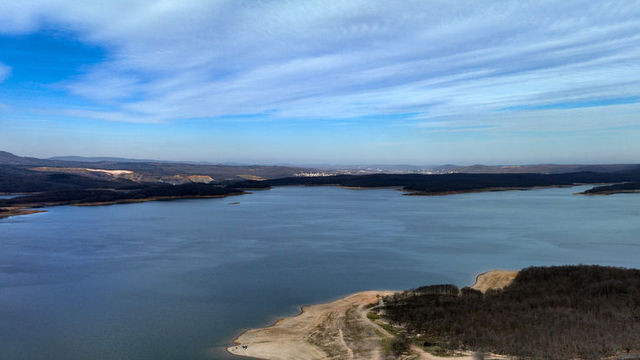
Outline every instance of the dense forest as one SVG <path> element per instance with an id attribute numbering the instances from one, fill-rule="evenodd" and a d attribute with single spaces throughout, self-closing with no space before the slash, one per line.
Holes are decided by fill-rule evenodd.
<path id="1" fill-rule="evenodd" d="M 80 190 L 60 190 L 26 195 L 9 199 L 0 199 L 0 207 L 46 206 L 44 205 L 77 204 L 122 202 L 158 198 L 188 198 L 236 195 L 243 194 L 244 192 L 234 188 L 207 184 L 193 183 L 188 184 L 174 185 L 161 185 L 149 186 L 127 190 L 90 189 Z"/>
<path id="2" fill-rule="evenodd" d="M 17 156 L 0 150 L 0 192 L 39 191 L 44 190 L 27 190 L 37 188 L 48 188 L 49 184 L 46 178 L 48 174 L 32 170 L 38 167 L 46 167 L 51 168 L 49 173 L 62 172 L 55 170 L 64 168 L 81 169 L 85 168 L 115 170 L 128 170 L 136 173 L 136 177 L 142 179 L 146 182 L 159 182 L 160 179 L 177 175 L 194 175 L 209 176 L 217 180 L 240 180 L 253 177 L 266 178 L 278 178 L 290 176 L 300 172 L 310 171 L 310 169 L 300 167 L 253 165 L 220 165 L 162 161 L 115 159 L 98 161 L 87 161 L 80 158 L 76 161 L 44 159 Z M 28 182 L 29 186 L 21 185 L 21 182 Z"/>
<path id="3" fill-rule="evenodd" d="M 605 195 L 610 194 L 630 192 L 640 192 L 640 182 L 626 182 L 624 183 L 600 186 L 597 186 L 591 189 L 584 191 L 583 194 L 588 195 L 596 195 L 603 194 Z"/>
<path id="4" fill-rule="evenodd" d="M 125 179 L 101 179 L 72 174 L 53 173 L 33 171 L 23 167 L 8 165 L 0 165 L 0 192 L 13 193 L 21 193 L 51 191 L 68 190 L 77 190 L 91 188 L 127 188 L 131 187 L 142 186 L 141 184 Z"/>
<path id="5" fill-rule="evenodd" d="M 521 188 L 529 188 L 539 186 L 558 186 L 579 184 L 617 182 L 640 180 L 640 170 L 610 173 L 585 172 L 556 174 L 534 174 L 530 173 L 514 174 L 473 174 L 461 173 L 434 175 L 408 174 L 341 175 L 317 177 L 292 177 L 259 181 L 249 181 L 233 182 L 232 185 L 237 188 L 268 188 L 274 186 L 301 185 L 337 185 L 349 187 L 399 187 L 406 191 L 416 194 L 439 194 L 451 192 L 459 192 L 498 189 Z"/>
<path id="6" fill-rule="evenodd" d="M 402 325 L 413 338 L 418 334 L 425 341 L 449 350 L 465 349 L 511 355 L 529 359 L 599 359 L 640 349 L 640 270 L 597 266 L 561 266 L 557 267 L 532 267 L 520 271 L 513 283 L 502 290 L 490 290 L 485 294 L 469 288 L 459 289 L 452 285 L 419 288 L 394 295 L 385 299 L 384 316 L 392 323 Z"/>

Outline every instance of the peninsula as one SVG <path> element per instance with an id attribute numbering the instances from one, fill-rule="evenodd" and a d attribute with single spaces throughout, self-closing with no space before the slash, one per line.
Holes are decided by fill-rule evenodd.
<path id="1" fill-rule="evenodd" d="M 640 182 L 625 182 L 623 183 L 615 184 L 599 186 L 589 189 L 581 193 L 581 195 L 608 195 L 624 193 L 636 193 L 640 192 Z"/>
<path id="2" fill-rule="evenodd" d="M 398 339 L 398 330 L 373 311 L 384 308 L 384 299 L 398 292 L 388 291 L 366 291 L 353 294 L 329 303 L 303 306 L 299 315 L 285 318 L 266 328 L 247 330 L 233 341 L 237 344 L 226 349 L 232 354 L 254 358 L 274 360 L 296 359 L 305 360 L 344 359 L 383 359 L 400 357 L 405 358 L 432 360 L 442 359 L 457 360 L 473 360 L 471 351 L 455 351 L 447 352 L 435 347 L 424 348 L 418 344 L 407 344 Z M 515 277 L 518 271 L 494 270 L 479 275 L 473 287 L 483 292 L 490 289 L 500 289 L 508 285 Z"/>
<path id="3" fill-rule="evenodd" d="M 329 359 L 406 359 L 421 360 L 454 359 L 458 360 L 487 359 L 551 359 L 555 360 L 578 359 L 640 359 L 640 341 L 636 335 L 640 330 L 640 319 L 637 315 L 640 292 L 640 270 L 598 266 L 576 266 L 532 267 L 520 271 L 496 270 L 480 274 L 473 286 L 460 289 L 453 285 L 430 285 L 406 291 L 368 291 L 357 293 L 329 303 L 303 307 L 299 315 L 283 319 L 266 328 L 249 330 L 240 335 L 227 350 L 234 355 L 273 360 L 296 359 L 320 360 Z"/>

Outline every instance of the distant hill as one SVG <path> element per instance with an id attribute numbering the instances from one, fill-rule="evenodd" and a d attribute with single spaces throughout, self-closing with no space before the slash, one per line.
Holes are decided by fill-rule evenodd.
<path id="1" fill-rule="evenodd" d="M 45 159 L 45 160 L 62 161 L 69 162 L 96 163 L 172 163 L 181 164 L 204 165 L 218 165 L 241 166 L 247 165 L 248 164 L 234 163 L 219 163 L 221 164 L 205 161 L 170 161 L 164 160 L 142 159 L 138 159 L 114 157 L 95 157 L 73 156 L 57 156 Z"/>
<path id="2" fill-rule="evenodd" d="M 440 165 L 373 165 L 354 165 L 348 166 L 328 165 L 316 166 L 327 171 L 332 171 L 338 174 L 374 174 L 379 173 L 400 174 L 404 173 L 425 174 L 439 174 L 458 173 L 481 174 L 518 174 L 527 173 L 550 174 L 556 174 L 580 172 L 596 172 L 605 173 L 626 171 L 640 169 L 640 164 L 551 164 L 511 165 L 485 165 L 479 164 L 468 166 L 450 165 L 452 164 Z"/>
<path id="3" fill-rule="evenodd" d="M 242 174 L 242 169 L 251 170 L 247 175 L 269 178 L 273 178 L 290 176 L 296 173 L 315 171 L 321 169 L 339 174 L 400 173 L 435 173 L 508 174 L 530 173 L 547 174 L 556 174 L 580 172 L 620 172 L 640 169 L 640 164 L 543 164 L 521 165 L 486 165 L 478 164 L 469 166 L 447 165 L 359 165 L 347 166 L 327 165 L 308 167 L 277 165 L 249 165 L 237 163 L 231 163 L 217 164 L 208 162 L 172 161 L 107 157 L 59 156 L 46 159 L 18 156 L 5 151 L 0 151 L 0 165 L 13 165 L 100 168 L 114 170 L 128 170 L 167 176 L 179 174 L 204 175 L 226 179 L 234 178 L 233 173 Z"/>
<path id="4" fill-rule="evenodd" d="M 140 159 L 136 159 L 113 157 L 95 157 L 73 156 L 58 156 L 54 157 L 50 157 L 45 160 L 63 161 L 84 162 L 160 162 L 157 160 Z"/>
<path id="5" fill-rule="evenodd" d="M 35 158 L 27 157 L 21 157 L 5 151 L 0 151 L 0 165 L 39 165 L 43 164 L 43 160 Z"/>
<path id="6" fill-rule="evenodd" d="M 310 186 L 325 185 L 336 185 L 358 188 L 397 187 L 412 195 L 440 195 L 469 192 L 526 189 L 542 186 L 571 186 L 577 184 L 619 183 L 640 182 L 640 165 L 544 165 L 505 167 L 474 166 L 465 168 L 479 173 L 469 173 L 447 169 L 445 173 L 385 173 L 373 168 L 371 173 L 332 175 L 331 173 L 308 168 L 254 165 L 248 166 L 209 165 L 155 161 L 151 162 L 139 161 L 92 159 L 96 161 L 76 161 L 22 157 L 6 152 L 0 152 L 0 193 L 36 193 L 29 196 L 0 200 L 0 206 L 15 208 L 57 204 L 142 201 L 157 198 L 172 198 L 222 196 L 244 193 L 243 190 L 279 186 L 304 185 Z M 570 169 L 586 169 L 594 171 L 564 172 Z M 401 164 L 408 171 L 420 171 Z M 533 173 L 534 169 L 548 173 Z M 629 191 L 628 185 L 622 190 Z"/>
<path id="7" fill-rule="evenodd" d="M 613 164 L 599 165 L 563 164 L 538 164 L 534 165 L 498 165 L 494 166 L 486 165 L 461 166 L 448 169 L 449 171 L 457 173 L 482 173 L 486 174 L 497 173 L 509 174 L 524 173 L 555 174 L 579 172 L 617 172 L 640 169 L 640 165 L 636 164 Z"/>
<path id="8" fill-rule="evenodd" d="M 304 185 L 308 186 L 329 185 L 336 185 L 354 188 L 396 187 L 411 195 L 441 195 L 483 191 L 522 190 L 543 186 L 572 186 L 576 184 L 618 183 L 633 181 L 640 182 L 640 171 L 631 172 L 605 173 L 588 172 L 559 174 L 470 174 L 462 173 L 429 175 L 423 174 L 379 174 L 357 175 L 319 176 L 312 177 L 298 176 L 274 179 L 241 181 L 229 180 L 223 182 L 203 181 L 204 176 L 195 177 L 182 175 L 180 179 L 175 175 L 168 178 L 164 177 L 142 176 L 131 171 L 124 172 L 125 176 L 120 176 L 121 171 L 93 170 L 106 175 L 93 177 L 87 176 L 83 173 L 63 173 L 52 171 L 47 168 L 37 171 L 24 167 L 7 165 L 0 165 L 0 192 L 41 192 L 41 193 L 4 200 L 0 199 L 0 207 L 24 208 L 28 207 L 84 203 L 105 203 L 153 200 L 155 198 L 177 198 L 211 196 L 222 196 L 245 193 L 245 190 L 278 186 Z M 152 182 L 148 179 L 158 179 L 162 181 Z M 242 168 L 245 173 L 252 169 Z M 250 177 L 246 174 L 235 177 Z M 81 171 L 76 167 L 73 171 Z"/>
<path id="9" fill-rule="evenodd" d="M 0 151 L 0 192 L 18 192 L 41 191 L 57 189 L 130 186 L 131 182 L 141 184 L 159 183 L 178 184 L 197 182 L 216 182 L 228 180 L 259 180 L 294 176 L 300 173 L 314 171 L 314 169 L 297 167 L 252 165 L 244 166 L 218 165 L 115 158 L 108 157 L 90 158 L 72 156 L 43 159 L 18 156 L 5 151 Z M 51 181 L 50 174 L 62 174 L 69 175 L 65 180 L 64 186 Z M 117 182 L 109 186 L 108 181 Z"/>
<path id="10" fill-rule="evenodd" d="M 620 183 L 635 183 L 635 187 L 625 184 L 607 190 L 634 190 L 640 182 L 640 165 L 582 165 L 476 166 L 461 168 L 443 167 L 441 173 L 429 172 L 424 174 L 424 168 L 405 165 L 390 166 L 385 169 L 369 168 L 357 170 L 358 175 L 349 174 L 333 175 L 334 171 L 321 171 L 310 168 L 254 165 L 244 166 L 216 165 L 106 158 L 59 157 L 52 159 L 41 159 L 17 156 L 8 152 L 0 151 L 0 193 L 28 193 L 32 194 L 9 199 L 0 199 L 0 209 L 4 207 L 12 211 L 21 211 L 28 207 L 70 204 L 113 203 L 162 199 L 226 196 L 247 193 L 243 190 L 260 188 L 265 189 L 276 186 L 305 185 L 309 186 L 326 185 L 336 185 L 358 188 L 397 187 L 412 195 L 441 195 L 468 192 L 525 189 L 541 186 L 571 186 L 577 184 Z M 570 172 L 566 171 L 583 169 L 591 171 Z"/>
<path id="11" fill-rule="evenodd" d="M 317 166 L 317 167 L 326 171 L 333 171 L 339 174 L 364 174 L 387 173 L 399 174 L 406 173 L 438 174 L 439 174 L 453 171 L 460 167 L 455 165 L 409 165 L 403 164 L 391 165 L 387 164 L 385 165 L 371 164 L 369 165 L 352 165 L 348 166 L 328 165 Z"/>
<path id="12" fill-rule="evenodd" d="M 31 171 L 28 167 L 13 165 L 0 165 L 0 193 L 22 193 L 65 190 L 76 191 L 85 189 L 100 188 L 129 188 L 137 186 L 137 183 L 124 179 L 103 179 L 95 177 L 90 177 L 73 174 L 48 172 Z"/>
<path id="13" fill-rule="evenodd" d="M 246 180 L 258 180 L 284 178 L 304 174 L 308 175 L 319 173 L 316 168 L 285 166 L 215 164 L 103 157 L 62 156 L 45 159 L 18 156 L 5 151 L 0 151 L 0 166 L 12 166 L 23 167 L 22 169 L 12 168 L 13 175 L 21 171 L 26 178 L 35 170 L 40 172 L 72 174 L 102 180 L 124 179 L 140 183 L 167 183 L 176 184 L 201 181 L 212 182 Z M 394 165 L 380 165 L 358 166 L 340 169 L 336 168 L 320 171 L 328 175 L 339 174 L 351 175 L 358 174 L 449 174 L 453 173 L 468 174 L 560 174 L 589 172 L 594 173 L 615 173 L 640 171 L 640 165 L 634 164 L 590 165 L 571 164 L 567 165 L 551 164 L 540 164 L 538 165 L 502 165 L 492 166 L 484 165 L 462 166 L 448 165 L 432 166 Z"/>

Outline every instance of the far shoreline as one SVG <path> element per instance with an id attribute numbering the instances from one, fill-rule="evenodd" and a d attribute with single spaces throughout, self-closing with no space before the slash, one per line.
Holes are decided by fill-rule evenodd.
<path id="1" fill-rule="evenodd" d="M 79 203 L 70 202 L 38 203 L 30 203 L 18 206 L 13 206 L 5 207 L 7 213 L 0 212 L 0 219 L 14 216 L 27 215 L 48 211 L 46 210 L 27 210 L 57 206 L 105 206 L 148 202 L 155 201 L 168 201 L 188 199 L 208 199 L 223 198 L 232 196 L 249 195 L 258 190 L 265 191 L 276 188 L 293 187 L 335 187 L 348 190 L 373 190 L 388 189 L 402 192 L 402 196 L 444 196 L 491 192 L 522 191 L 559 188 L 570 188 L 580 186 L 610 184 L 606 183 L 589 184 L 585 183 L 578 183 L 569 185 L 556 185 L 524 187 L 498 187 L 436 192 L 430 192 L 406 190 L 401 186 L 375 186 L 371 187 L 361 186 L 346 186 L 338 184 L 306 185 L 279 185 L 262 188 L 242 188 L 242 190 L 236 193 L 213 195 L 162 196 L 158 196 L 138 199 L 125 199 L 112 201 Z M 607 193 L 576 193 L 572 195 L 609 195 L 619 193 L 638 193 L 639 191 L 619 191 Z M 23 193 L 19 194 L 12 193 L 7 195 L 29 195 Z"/>
<path id="2" fill-rule="evenodd" d="M 40 210 L 24 208 L 9 208 L 11 209 L 7 209 L 0 211 L 0 219 L 10 218 L 11 217 L 24 215 L 28 215 L 47 212 L 47 210 Z"/>
<path id="3" fill-rule="evenodd" d="M 0 219 L 16 216 L 47 212 L 49 210 L 39 210 L 42 208 L 60 206 L 76 206 L 81 207 L 106 206 L 124 204 L 128 204 L 141 203 L 155 201 L 172 201 L 179 200 L 202 199 L 212 199 L 251 194 L 251 192 L 244 191 L 240 193 L 233 193 L 221 195 L 175 196 L 161 196 L 137 199 L 127 199 L 104 202 L 82 203 L 37 203 L 25 204 L 25 206 L 5 207 L 0 209 Z"/>

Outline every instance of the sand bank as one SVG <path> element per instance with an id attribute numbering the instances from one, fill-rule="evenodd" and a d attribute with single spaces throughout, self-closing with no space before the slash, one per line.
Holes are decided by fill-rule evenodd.
<path id="1" fill-rule="evenodd" d="M 380 297 L 394 294 L 390 291 L 367 291 L 350 295 L 344 298 L 329 303 L 307 306 L 303 307 L 301 314 L 280 320 L 272 326 L 265 328 L 248 330 L 238 337 L 234 342 L 239 345 L 227 348 L 230 353 L 262 359 L 290 359 L 309 360 L 332 359 L 376 359 L 381 357 L 379 343 L 380 339 L 379 330 L 367 319 L 365 305 L 378 303 Z"/>
<path id="2" fill-rule="evenodd" d="M 111 205 L 126 204 L 147 202 L 156 201 L 188 200 L 195 199 L 206 199 L 223 198 L 231 196 L 235 196 L 249 194 L 248 192 L 241 192 L 217 195 L 198 195 L 176 196 L 156 196 L 144 198 L 134 199 L 125 199 L 110 201 L 80 203 L 58 204 L 55 205 L 83 206 L 100 206 Z M 48 204 L 50 206 L 56 206 L 52 205 Z"/>
<path id="3" fill-rule="evenodd" d="M 46 212 L 46 210 L 38 210 L 19 208 L 0 208 L 0 219 L 14 216 L 25 215 Z"/>

